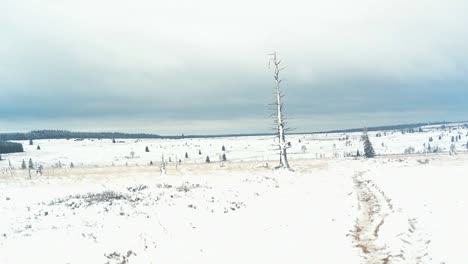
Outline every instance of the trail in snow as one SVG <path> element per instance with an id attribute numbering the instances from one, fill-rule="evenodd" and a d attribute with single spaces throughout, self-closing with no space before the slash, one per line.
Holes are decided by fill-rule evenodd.
<path id="1" fill-rule="evenodd" d="M 425 237 L 428 236 L 418 230 L 418 218 L 408 218 L 400 212 L 395 211 L 391 200 L 372 180 L 364 178 L 365 172 L 359 172 L 353 176 L 353 180 L 355 191 L 357 196 L 358 214 L 352 234 L 355 242 L 355 246 L 361 250 L 361 256 L 365 264 L 374 264 L 409 263 L 415 264 L 428 263 L 432 260 L 428 252 L 428 246 L 431 241 Z"/>

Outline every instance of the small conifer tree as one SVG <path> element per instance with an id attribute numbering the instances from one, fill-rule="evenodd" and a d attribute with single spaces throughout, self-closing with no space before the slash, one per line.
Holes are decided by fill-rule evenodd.
<path id="1" fill-rule="evenodd" d="M 26 163 L 24 159 L 22 160 L 21 169 L 25 170 L 23 169 L 27 169 Z"/>
<path id="2" fill-rule="evenodd" d="M 209 156 L 207 156 L 205 161 L 207 162 L 205 163 L 210 163 L 210 159 Z"/>
<path id="3" fill-rule="evenodd" d="M 222 148 L 222 151 L 225 151 L 225 146 L 223 144 Z"/>
<path id="4" fill-rule="evenodd" d="M 30 157 L 29 162 L 29 169 L 34 169 L 34 165 L 32 160 Z"/>
<path id="5" fill-rule="evenodd" d="M 41 150 L 40 146 L 38 144 L 37 149 L 37 150 Z"/>
<path id="6" fill-rule="evenodd" d="M 367 158 L 371 158 L 375 157 L 375 152 L 371 142 L 367 133 L 367 130 L 365 130 L 362 136 L 364 147 L 364 154 Z"/>
<path id="7" fill-rule="evenodd" d="M 146 146 L 145 151 L 146 152 L 150 152 L 148 146 Z"/>
<path id="8" fill-rule="evenodd" d="M 188 159 L 189 157 L 188 153 L 186 151 L 185 156 L 185 158 Z"/>
<path id="9" fill-rule="evenodd" d="M 226 155 L 224 152 L 222 156 L 222 161 L 226 161 L 227 160 Z"/>

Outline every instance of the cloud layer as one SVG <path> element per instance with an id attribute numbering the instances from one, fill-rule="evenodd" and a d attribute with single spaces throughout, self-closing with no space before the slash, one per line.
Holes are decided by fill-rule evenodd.
<path id="1" fill-rule="evenodd" d="M 273 83 L 268 65 L 268 53 L 275 49 L 284 60 L 284 89 L 287 95 L 286 110 L 292 118 L 291 122 L 298 130 L 305 131 L 399 122 L 468 119 L 468 109 L 465 102 L 468 94 L 468 18 L 464 13 L 468 6 L 468 2 L 455 0 L 443 1 L 337 1 L 234 1 L 227 3 L 212 0 L 190 1 L 89 1 L 30 0 L 2 2 L 0 9 L 0 115 L 3 131 L 49 128 L 84 129 L 88 128 L 163 133 L 227 133 L 267 131 L 270 123 L 268 105 L 272 98 Z"/>

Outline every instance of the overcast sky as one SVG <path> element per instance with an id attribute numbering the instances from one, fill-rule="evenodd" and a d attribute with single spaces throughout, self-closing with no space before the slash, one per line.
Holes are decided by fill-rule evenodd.
<path id="1" fill-rule="evenodd" d="M 101 131 L 148 132 L 163 134 L 197 134 L 269 132 L 272 125 L 269 106 L 273 99 L 274 84 L 268 64 L 268 54 L 275 50 L 284 61 L 283 88 L 286 94 L 285 111 L 296 131 L 309 131 L 415 122 L 468 120 L 468 0 L 425 0 L 289 1 L 151 0 L 128 1 L 118 0 L 2 0 L 0 4 L 0 131 L 26 131 L 34 129 L 59 129 Z"/>

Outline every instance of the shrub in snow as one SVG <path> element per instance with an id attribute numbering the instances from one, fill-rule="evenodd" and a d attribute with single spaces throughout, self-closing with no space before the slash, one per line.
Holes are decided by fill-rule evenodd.
<path id="1" fill-rule="evenodd" d="M 128 190 L 132 192 L 142 191 L 143 190 L 148 188 L 149 187 L 145 185 L 141 185 L 140 183 L 140 185 L 133 187 L 127 187 L 127 191 Z"/>
<path id="2" fill-rule="evenodd" d="M 185 182 L 180 186 L 175 189 L 179 192 L 187 192 L 193 189 L 204 187 L 199 184 L 190 184 L 189 182 Z"/>
<path id="3" fill-rule="evenodd" d="M 146 152 L 150 152 L 148 146 L 146 146 L 145 151 Z"/>
<path id="4" fill-rule="evenodd" d="M 37 149 L 37 150 L 41 150 L 40 146 L 38 144 Z"/>
<path id="5" fill-rule="evenodd" d="M 428 164 L 429 163 L 429 159 L 425 158 L 427 159 L 423 160 L 418 159 L 417 162 L 421 164 Z"/>
<path id="6" fill-rule="evenodd" d="M 411 154 L 415 153 L 415 148 L 413 147 L 407 147 L 409 148 L 405 149 L 404 153 L 407 154 Z"/>
<path id="7" fill-rule="evenodd" d="M 205 161 L 206 163 L 210 163 L 210 159 L 209 156 L 207 156 Z"/>
<path id="8" fill-rule="evenodd" d="M 455 144 L 452 143 L 450 147 L 450 153 L 448 154 L 453 155 L 458 154 L 456 152 L 456 148 Z"/>

